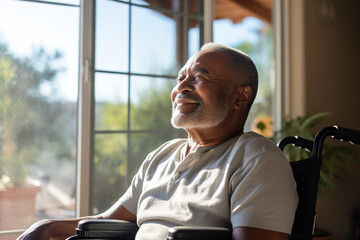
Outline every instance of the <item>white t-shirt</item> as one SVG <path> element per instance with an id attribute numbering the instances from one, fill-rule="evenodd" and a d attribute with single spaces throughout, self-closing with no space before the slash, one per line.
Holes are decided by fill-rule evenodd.
<path id="1" fill-rule="evenodd" d="M 203 147 L 199 147 L 195 153 L 190 153 L 186 158 L 187 139 L 176 139 L 166 143 L 148 155 L 135 176 L 130 187 L 121 198 L 122 205 L 137 216 L 138 224 L 140 228 L 136 239 L 157 239 L 166 239 L 168 228 L 174 226 L 208 226 L 225 227 L 230 229 L 241 226 L 246 226 L 288 233 L 290 234 L 297 205 L 297 197 L 296 186 L 289 163 L 280 150 L 269 140 L 253 132 L 247 132 L 238 137 L 234 137 L 218 145 Z"/>

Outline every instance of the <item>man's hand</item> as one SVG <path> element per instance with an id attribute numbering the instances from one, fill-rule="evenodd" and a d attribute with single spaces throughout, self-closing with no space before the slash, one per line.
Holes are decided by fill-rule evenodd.
<path id="1" fill-rule="evenodd" d="M 93 217 L 86 217 L 82 218 L 73 219 L 53 220 L 42 220 L 34 224 L 27 229 L 22 235 L 17 238 L 17 240 L 61 240 L 65 239 L 70 236 L 75 235 L 75 230 L 80 220 L 90 218 L 95 218 Z"/>
<path id="2" fill-rule="evenodd" d="M 40 221 L 39 221 L 30 226 L 26 231 L 17 238 L 17 240 L 36 240 L 34 239 L 41 240 L 46 240 L 50 239 L 50 234 L 51 230 L 52 222 L 51 220 L 42 220 Z"/>
<path id="3" fill-rule="evenodd" d="M 78 218 L 73 219 L 53 220 L 42 220 L 35 223 L 26 230 L 22 235 L 17 238 L 17 240 L 61 240 L 65 239 L 70 236 L 75 235 L 75 230 L 77 226 L 79 221 L 85 219 L 116 219 L 129 221 L 136 222 L 136 216 L 129 212 L 126 208 L 122 206 L 120 202 L 118 202 L 108 210 L 102 214 L 93 216 L 89 216 Z"/>

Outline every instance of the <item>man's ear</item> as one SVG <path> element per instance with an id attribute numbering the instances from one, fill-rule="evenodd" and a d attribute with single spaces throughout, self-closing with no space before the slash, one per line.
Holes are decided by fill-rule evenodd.
<path id="1" fill-rule="evenodd" d="M 248 105 L 252 98 L 252 91 L 250 86 L 240 86 L 242 87 L 238 87 L 236 91 L 236 97 L 234 107 L 235 110 L 242 109 L 246 108 Z"/>

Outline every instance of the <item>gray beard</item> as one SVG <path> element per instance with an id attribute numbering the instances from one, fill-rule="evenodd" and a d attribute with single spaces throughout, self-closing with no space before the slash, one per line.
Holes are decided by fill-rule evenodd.
<path id="1" fill-rule="evenodd" d="M 176 110 L 173 103 L 171 123 L 174 128 L 179 129 L 188 129 L 193 128 L 204 129 L 213 127 L 217 126 L 222 122 L 223 122 L 227 115 L 227 108 L 225 103 L 224 106 L 217 106 L 215 110 L 210 109 L 206 107 L 201 103 L 200 103 L 197 109 L 190 113 L 184 114 L 180 113 L 176 114 Z"/>

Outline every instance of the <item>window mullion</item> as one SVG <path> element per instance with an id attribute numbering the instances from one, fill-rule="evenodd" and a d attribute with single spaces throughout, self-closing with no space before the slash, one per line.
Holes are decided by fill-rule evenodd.
<path id="1" fill-rule="evenodd" d="M 214 0 L 204 0 L 203 5 L 204 3 L 204 11 L 203 9 L 204 17 L 203 23 L 204 27 L 204 35 L 203 40 L 204 38 L 204 43 L 201 43 L 201 45 L 207 42 L 212 42 L 213 40 L 213 29 L 214 11 Z"/>
<path id="2" fill-rule="evenodd" d="M 281 129 L 283 116 L 290 116 L 290 108 L 289 101 L 290 103 L 289 88 L 289 43 L 289 16 L 288 14 L 289 0 L 284 1 L 278 0 L 274 0 L 274 20 L 274 37 L 275 43 L 274 47 L 275 57 L 275 67 L 276 79 L 274 101 L 273 118 L 274 126 L 274 130 L 277 131 Z"/>
<path id="3" fill-rule="evenodd" d="M 93 134 L 92 121 L 92 108 L 93 103 L 92 97 L 94 74 L 94 50 L 93 46 L 94 38 L 95 0 L 90 1 L 81 0 L 80 15 L 80 20 L 81 24 L 80 31 L 80 55 L 79 88 L 78 111 L 77 159 L 76 204 L 76 217 L 90 215 L 90 195 L 92 147 L 92 138 Z"/>

